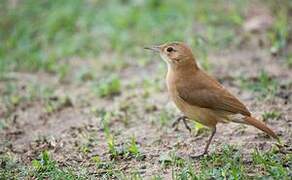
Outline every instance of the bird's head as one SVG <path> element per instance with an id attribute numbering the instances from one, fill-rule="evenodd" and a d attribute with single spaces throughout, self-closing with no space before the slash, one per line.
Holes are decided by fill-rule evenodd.
<path id="1" fill-rule="evenodd" d="M 167 62 L 171 67 L 178 67 L 188 65 L 196 65 L 195 59 L 191 50 L 187 45 L 181 42 L 169 42 L 171 43 L 166 43 L 161 45 L 155 46 L 145 47 L 145 49 L 151 50 L 160 54 L 161 58 Z"/>

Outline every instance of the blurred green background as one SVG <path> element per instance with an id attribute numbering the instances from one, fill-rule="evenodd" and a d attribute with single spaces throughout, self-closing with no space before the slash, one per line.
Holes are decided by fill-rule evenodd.
<path id="1" fill-rule="evenodd" d="M 236 46 L 243 40 L 241 29 L 243 25 L 248 1 L 242 0 L 213 1 L 215 0 L 200 1 L 152 0 L 147 1 L 137 0 L 112 0 L 108 1 L 96 0 L 72 0 L 68 1 L 64 0 L 53 1 L 47 0 L 1 0 L 0 11 L 0 64 L 1 72 L 15 70 L 35 71 L 40 70 L 51 72 L 58 71 L 60 61 L 74 57 L 89 58 L 97 57 L 101 54 L 112 53 L 120 55 L 120 60 L 127 56 L 138 58 L 145 56 L 142 49 L 144 45 L 161 43 L 174 40 L 184 41 L 196 48 L 198 55 L 204 59 L 205 55 L 210 49 L 215 50 L 225 49 L 231 45 Z M 270 46 L 276 46 L 277 50 L 285 48 L 288 38 L 288 11 L 291 1 L 287 0 L 280 3 L 276 1 L 265 1 L 272 9 L 276 22 L 266 35 L 270 41 Z M 282 9 L 277 9 L 280 5 Z"/>

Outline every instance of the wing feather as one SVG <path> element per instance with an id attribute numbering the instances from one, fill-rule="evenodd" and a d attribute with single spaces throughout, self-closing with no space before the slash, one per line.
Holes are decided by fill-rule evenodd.
<path id="1" fill-rule="evenodd" d="M 250 116 L 250 113 L 244 105 L 234 96 L 230 93 L 217 81 L 202 71 L 201 71 L 192 76 L 188 76 L 185 80 L 181 79 L 180 82 L 177 82 L 177 87 L 176 87 L 178 94 L 183 100 L 192 105 L 198 106 L 203 108 L 207 108 L 220 111 L 224 111 L 232 113 L 237 114 L 239 113 L 243 115 Z M 182 81 L 187 81 L 190 83 L 182 83 Z"/>

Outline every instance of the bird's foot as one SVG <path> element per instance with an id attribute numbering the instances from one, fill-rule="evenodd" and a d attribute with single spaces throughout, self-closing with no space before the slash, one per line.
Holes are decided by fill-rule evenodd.
<path id="1" fill-rule="evenodd" d="M 201 154 L 193 156 L 191 156 L 192 159 L 201 158 L 203 156 L 208 155 L 208 152 L 209 146 L 216 132 L 216 125 L 213 129 L 211 136 L 210 136 L 204 149 L 204 152 Z"/>
<path id="2" fill-rule="evenodd" d="M 191 129 L 187 123 L 187 119 L 189 119 L 185 116 L 181 116 L 179 117 L 173 122 L 172 127 L 176 129 L 174 130 L 178 130 L 178 126 L 177 128 L 179 122 L 182 120 L 184 124 L 186 129 L 188 129 L 188 130 L 191 134 Z"/>
<path id="3" fill-rule="evenodd" d="M 183 123 L 184 123 L 186 130 L 187 128 L 190 134 L 192 130 L 191 129 L 187 123 L 187 119 L 183 119 Z"/>
<path id="4" fill-rule="evenodd" d="M 172 124 L 172 129 L 173 127 L 176 132 L 178 129 L 178 125 L 182 118 L 183 117 L 179 117 L 176 119 L 175 120 Z"/>

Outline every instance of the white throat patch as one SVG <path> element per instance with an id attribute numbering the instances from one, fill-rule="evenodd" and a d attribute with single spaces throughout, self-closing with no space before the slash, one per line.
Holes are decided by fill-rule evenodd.
<path id="1" fill-rule="evenodd" d="M 169 70 L 170 70 L 171 66 L 171 60 L 167 57 L 168 56 L 162 53 L 160 53 L 161 58 L 166 62 Z"/>

